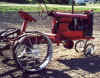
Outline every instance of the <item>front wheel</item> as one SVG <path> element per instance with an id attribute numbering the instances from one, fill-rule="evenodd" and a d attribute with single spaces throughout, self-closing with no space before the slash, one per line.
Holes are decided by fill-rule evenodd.
<path id="1" fill-rule="evenodd" d="M 95 55 L 94 54 L 95 47 L 94 44 L 90 43 L 89 42 L 86 46 L 85 50 L 84 51 L 84 55 L 88 57 Z"/>
<path id="2" fill-rule="evenodd" d="M 44 34 L 40 32 L 36 31 L 33 32 L 24 36 L 17 41 L 16 40 L 15 45 L 13 49 L 14 53 L 13 51 L 14 55 L 13 55 L 15 59 L 15 60 L 18 65 L 23 71 L 30 72 L 34 72 L 39 71 L 43 69 L 47 66 L 50 61 L 52 57 L 52 44 L 50 39 Z"/>
<path id="3" fill-rule="evenodd" d="M 10 48 L 10 44 L 9 40 L 16 38 L 17 38 L 17 37 L 19 34 L 20 30 L 15 28 L 8 28 L 0 32 L 0 50 L 10 49 L 8 48 Z"/>
<path id="4" fill-rule="evenodd" d="M 83 40 L 78 40 L 75 44 L 75 51 L 79 53 L 79 52 L 83 52 L 85 47 L 85 41 Z"/>

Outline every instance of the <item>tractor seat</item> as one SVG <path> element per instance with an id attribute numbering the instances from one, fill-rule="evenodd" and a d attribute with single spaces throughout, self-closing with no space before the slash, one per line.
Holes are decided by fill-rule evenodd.
<path id="1" fill-rule="evenodd" d="M 22 11 L 20 11 L 18 12 L 22 19 L 24 19 L 26 21 L 32 22 L 32 21 L 36 22 L 36 19 L 35 19 L 30 15 L 26 12 Z"/>

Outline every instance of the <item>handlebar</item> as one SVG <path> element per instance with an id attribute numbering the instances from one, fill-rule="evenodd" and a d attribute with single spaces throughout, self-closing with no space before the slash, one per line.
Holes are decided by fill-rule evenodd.
<path id="1" fill-rule="evenodd" d="M 37 20 L 30 15 L 28 13 L 23 11 L 20 11 L 18 12 L 22 19 L 24 19 L 26 21 L 32 22 L 32 21 L 36 22 Z"/>

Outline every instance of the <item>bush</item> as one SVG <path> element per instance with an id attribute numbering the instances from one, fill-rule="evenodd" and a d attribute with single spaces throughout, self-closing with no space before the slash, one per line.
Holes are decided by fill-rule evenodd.
<path id="1" fill-rule="evenodd" d="M 27 0 L 28 3 L 36 3 L 36 0 Z"/>
<path id="2" fill-rule="evenodd" d="M 19 3 L 27 3 L 27 0 L 0 0 L 0 1 L 7 2 Z"/>

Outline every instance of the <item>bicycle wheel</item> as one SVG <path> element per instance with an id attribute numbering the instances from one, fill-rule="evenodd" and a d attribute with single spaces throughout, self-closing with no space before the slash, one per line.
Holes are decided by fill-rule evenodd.
<path id="1" fill-rule="evenodd" d="M 35 31 L 33 32 L 31 33 L 33 34 L 29 34 L 25 36 L 24 36 L 17 41 L 16 40 L 15 45 L 13 49 L 14 53 L 13 51 L 14 55 L 13 55 L 15 59 L 15 60 L 18 65 L 23 71 L 30 72 L 34 72 L 39 71 L 45 68 L 48 64 L 52 57 L 52 45 L 51 41 L 47 36 L 40 32 L 36 31 Z"/>
<path id="2" fill-rule="evenodd" d="M 5 34 L 4 32 L 4 36 L 8 38 L 8 39 L 12 39 L 17 38 L 17 37 L 20 33 L 20 29 L 14 28 L 7 28 Z"/>
<path id="3" fill-rule="evenodd" d="M 0 40 L 0 50 L 8 49 L 9 47 L 8 41 Z"/>
<path id="4" fill-rule="evenodd" d="M 86 46 L 85 50 L 84 51 L 84 55 L 89 57 L 94 55 L 95 44 L 94 46 L 92 43 L 88 43 Z"/>
<path id="5" fill-rule="evenodd" d="M 0 50 L 9 49 L 10 47 L 9 40 L 13 39 L 17 37 L 20 31 L 19 29 L 13 28 L 8 28 L 0 32 Z"/>
<path id="6" fill-rule="evenodd" d="M 0 50 L 3 50 L 8 47 L 8 40 L 7 39 L 3 34 L 7 31 L 3 30 L 5 31 L 1 31 L 0 34 Z"/>
<path id="7" fill-rule="evenodd" d="M 75 51 L 79 53 L 79 52 L 83 52 L 84 50 L 85 45 L 85 41 L 83 40 L 78 40 L 75 44 Z"/>

